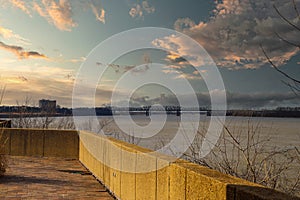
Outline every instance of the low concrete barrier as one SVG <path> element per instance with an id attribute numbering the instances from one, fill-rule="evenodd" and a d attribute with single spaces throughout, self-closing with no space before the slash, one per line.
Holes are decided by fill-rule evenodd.
<path id="1" fill-rule="evenodd" d="M 77 131 L 59 130 L 37 129 L 10 129 L 1 128 L 0 131 L 0 144 L 4 144 L 3 148 L 0 149 L 0 153 L 15 156 L 34 156 L 57 157 L 62 157 L 78 159 L 79 155 L 79 139 Z"/>
<path id="2" fill-rule="evenodd" d="M 290 200 L 299 198 L 290 196 L 286 194 L 232 176 L 226 175 L 214 170 L 183 160 L 153 152 L 147 149 L 111 138 L 83 131 L 78 132 L 74 131 L 50 130 L 38 129 L 0 129 L 0 144 L 5 144 L 0 153 L 17 156 L 34 156 L 61 157 L 79 159 L 84 166 L 100 181 L 119 199 L 128 200 L 175 199 L 203 199 L 207 200 L 211 199 L 224 200 L 248 200 L 286 199 Z"/>
<path id="3" fill-rule="evenodd" d="M 206 200 L 210 199 L 219 200 L 241 200 L 248 199 L 252 200 L 281 199 L 300 199 L 277 191 L 232 176 L 226 175 L 214 170 L 183 160 L 177 160 L 172 157 L 152 152 L 147 149 L 110 138 L 82 131 L 80 132 L 79 155 L 79 160 L 118 198 L 124 200 L 129 200 L 138 199 L 136 200 L 167 199 L 201 199 Z"/>

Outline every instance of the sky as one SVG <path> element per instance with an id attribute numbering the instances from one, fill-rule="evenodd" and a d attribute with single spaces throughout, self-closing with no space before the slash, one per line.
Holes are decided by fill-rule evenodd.
<path id="1" fill-rule="evenodd" d="M 100 63 L 97 59 L 89 57 L 91 51 L 102 42 L 114 35 L 134 28 L 153 27 L 165 28 L 175 30 L 188 36 L 204 48 L 216 65 L 222 77 L 226 91 L 228 108 L 248 108 L 252 109 L 273 108 L 280 106 L 300 106 L 299 98 L 284 82 L 291 82 L 271 67 L 262 50 L 263 48 L 271 60 L 281 70 L 300 80 L 300 61 L 299 48 L 289 44 L 285 40 L 299 45 L 300 31 L 285 21 L 276 10 L 296 26 L 300 28 L 300 0 L 223 0 L 218 1 L 196 0 L 167 0 L 161 1 L 147 0 L 143 1 L 125 0 L 121 1 L 113 0 L 36 0 L 32 1 L 0 0 L 0 87 L 6 90 L 1 104 L 6 105 L 24 104 L 29 98 L 31 105 L 37 105 L 38 99 L 55 99 L 60 106 L 71 107 L 74 83 L 78 81 L 78 72 L 87 59 L 93 59 L 94 65 L 90 69 L 91 74 L 99 68 L 105 68 L 105 72 L 97 85 L 95 98 L 96 106 L 107 105 L 111 104 L 112 92 L 123 94 L 128 93 L 125 86 L 116 88 L 117 81 L 127 76 L 126 85 L 135 85 L 130 77 L 137 77 L 143 80 L 143 76 L 163 79 L 167 75 L 168 83 L 179 88 L 179 92 L 175 94 L 168 88 L 158 84 L 138 85 L 137 90 L 132 92 L 131 101 L 132 105 L 139 106 L 162 103 L 169 105 L 178 104 L 176 97 L 181 96 L 188 103 L 190 94 L 181 85 L 186 80 L 191 84 L 201 106 L 206 106 L 210 104 L 209 95 L 210 91 L 202 77 L 205 73 L 205 65 L 200 75 L 192 63 L 188 62 L 185 58 L 193 54 L 193 48 L 183 40 L 170 36 L 156 39 L 156 44 L 167 48 L 170 43 L 177 47 L 176 51 L 165 51 L 154 49 L 145 49 L 131 52 L 118 58 L 112 63 Z M 162 63 L 161 67 L 150 63 Z M 122 105 L 122 94 L 118 103 Z"/>

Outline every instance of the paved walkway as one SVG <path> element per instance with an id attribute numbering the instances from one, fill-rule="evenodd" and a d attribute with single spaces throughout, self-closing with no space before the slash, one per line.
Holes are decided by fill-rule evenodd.
<path id="1" fill-rule="evenodd" d="M 9 167 L 4 176 L 0 178 L 0 199 L 89 199 L 112 200 L 114 199 L 107 191 L 104 186 L 99 183 L 80 163 L 78 160 L 69 160 L 61 158 L 46 158 L 24 157 L 18 157 L 8 156 Z"/>

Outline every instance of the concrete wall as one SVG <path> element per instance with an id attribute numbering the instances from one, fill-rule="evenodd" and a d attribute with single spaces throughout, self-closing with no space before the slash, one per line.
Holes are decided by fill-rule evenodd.
<path id="1" fill-rule="evenodd" d="M 125 200 L 140 200 L 193 199 L 242 200 L 247 199 L 251 200 L 282 199 L 299 199 L 261 186 L 238 178 L 223 174 L 214 170 L 182 160 L 178 160 L 172 157 L 156 153 L 146 149 L 114 139 L 105 137 L 87 132 L 68 131 L 54 130 L 26 129 L 0 129 L 0 145 L 5 141 L 4 148 L 1 149 L 0 154 L 4 154 L 19 156 L 41 156 L 54 157 L 77 158 L 92 172 L 95 177 L 106 185 L 106 186 L 117 198 Z"/>
<path id="2" fill-rule="evenodd" d="M 79 139 L 77 131 L 48 130 L 44 129 L 8 129 L 0 128 L 0 135 L 3 135 L 0 138 L 0 144 L 4 143 L 4 147 L 0 149 L 0 153 L 9 155 L 18 156 L 35 156 L 56 157 L 60 157 L 73 158 L 78 159 L 79 155 Z"/>
<path id="3" fill-rule="evenodd" d="M 223 174 L 217 171 L 182 160 L 176 160 L 172 157 L 167 156 L 156 153 L 151 153 L 151 151 L 137 146 L 113 139 L 86 132 L 80 132 L 79 160 L 105 185 L 117 198 L 125 200 L 134 200 L 169 199 L 173 200 L 180 199 L 200 199 L 207 200 L 211 199 L 224 200 L 241 200 L 248 199 L 252 200 L 273 199 L 300 199 L 295 197 L 291 197 L 287 195 L 235 177 Z"/>

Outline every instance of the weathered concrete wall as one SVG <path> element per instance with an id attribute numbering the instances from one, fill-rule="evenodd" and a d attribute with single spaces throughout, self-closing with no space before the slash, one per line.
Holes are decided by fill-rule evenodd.
<path id="1" fill-rule="evenodd" d="M 223 174 L 217 171 L 182 160 L 175 160 L 171 157 L 152 152 L 149 150 L 117 140 L 86 132 L 80 132 L 80 138 L 79 159 L 92 173 L 112 191 L 117 198 L 125 200 L 129 200 L 138 199 L 136 200 L 167 199 L 200 199 L 207 200 L 211 199 L 222 200 L 240 200 L 251 199 L 255 200 L 276 199 L 300 199 L 295 197 L 294 198 L 287 195 L 235 177 Z"/>
<path id="2" fill-rule="evenodd" d="M 4 144 L 4 148 L 0 149 L 0 153 L 16 156 L 36 156 L 55 157 L 59 157 L 74 158 L 78 159 L 79 155 L 79 137 L 77 131 L 38 129 L 10 129 L 1 128 L 0 132 L 2 136 L 0 139 L 0 144 Z"/>
<path id="3" fill-rule="evenodd" d="M 178 160 L 172 157 L 153 152 L 135 145 L 130 144 L 114 139 L 87 132 L 68 131 L 56 130 L 26 129 L 1 129 L 0 145 L 5 141 L 5 145 L 0 152 L 10 155 L 21 156 L 43 156 L 54 157 L 77 158 L 102 182 L 112 191 L 117 198 L 125 200 L 148 200 L 155 199 L 159 200 L 172 199 L 194 199 L 241 200 L 248 199 L 252 200 L 283 199 L 300 199 L 249 182 L 238 178 L 223 174 L 214 170 L 182 160 Z"/>

